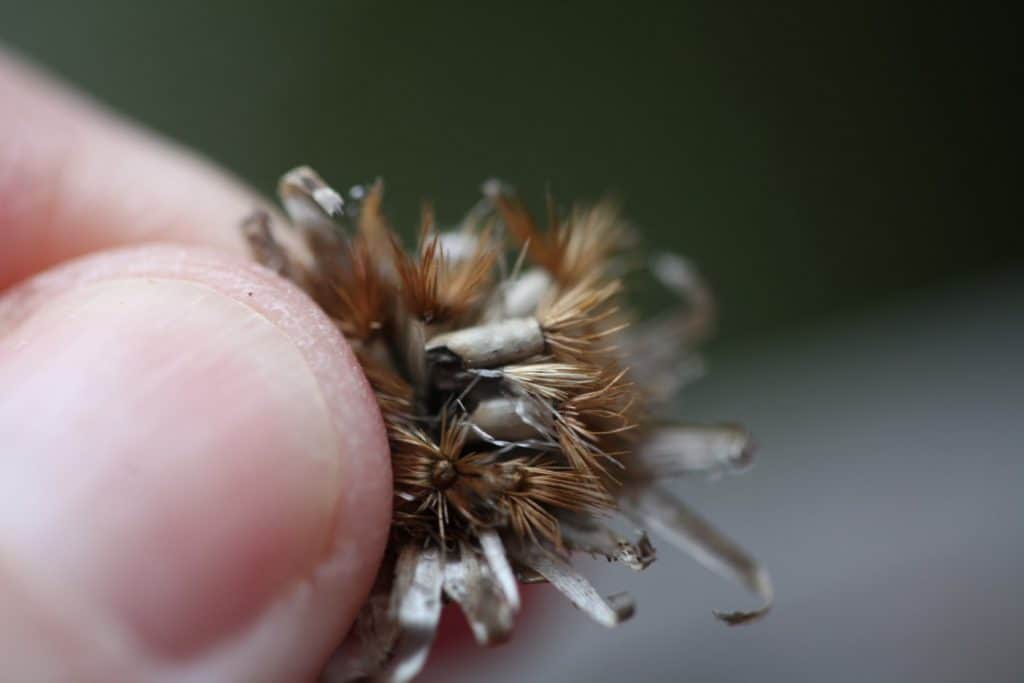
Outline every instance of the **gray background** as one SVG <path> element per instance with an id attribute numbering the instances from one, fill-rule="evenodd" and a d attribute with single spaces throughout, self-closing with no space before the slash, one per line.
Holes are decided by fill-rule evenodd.
<path id="1" fill-rule="evenodd" d="M 1015 681 L 1024 677 L 1018 625 L 1024 614 L 1016 584 L 1024 558 L 1022 442 L 1024 409 L 1024 249 L 1019 208 L 1020 104 L 1018 41 L 1009 11 L 981 6 L 869 3 L 603 3 L 183 2 L 0 2 L 0 41 L 47 66 L 103 102 L 200 151 L 268 193 L 283 169 L 308 162 L 340 186 L 384 175 L 397 223 L 411 227 L 421 197 L 434 197 L 441 218 L 453 221 L 474 201 L 481 180 L 498 174 L 539 203 L 546 185 L 562 200 L 617 193 L 651 246 L 681 251 L 701 265 L 719 294 L 724 316 L 718 341 L 710 348 L 711 374 L 688 393 L 679 411 L 687 417 L 743 420 L 762 442 L 758 465 L 742 476 L 680 486 L 688 500 L 763 559 L 777 583 L 778 607 L 763 623 L 730 630 L 712 620 L 710 609 L 746 605 L 742 593 L 664 547 L 656 564 L 640 575 L 593 562 L 587 566 L 604 592 L 632 591 L 640 604 L 634 621 L 607 633 L 540 588 L 512 644 L 485 657 L 448 655 L 429 669 L 435 680 L 754 681 Z"/>
<path id="2" fill-rule="evenodd" d="M 1024 575 L 1024 447 L 1024 309 L 1024 272 L 898 300 L 871 312 L 821 322 L 752 343 L 729 344 L 710 376 L 688 394 L 689 414 L 710 419 L 726 414 L 739 417 L 757 433 L 763 445 L 757 466 L 745 475 L 678 486 L 683 497 L 755 552 L 772 571 L 778 597 L 775 610 L 757 624 L 730 629 L 711 618 L 711 609 L 750 605 L 741 592 L 666 547 L 660 547 L 657 561 L 641 574 L 595 562 L 589 568 L 606 595 L 627 588 L 639 602 L 636 617 L 613 632 L 591 624 L 548 587 L 535 592 L 527 627 L 493 659 L 475 658 L 452 678 L 446 657 L 430 669 L 432 681 L 659 681 L 1024 681 L 1021 580 Z"/>

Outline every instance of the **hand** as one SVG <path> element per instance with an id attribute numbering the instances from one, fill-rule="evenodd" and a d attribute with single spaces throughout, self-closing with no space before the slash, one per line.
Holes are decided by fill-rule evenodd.
<path id="1" fill-rule="evenodd" d="M 372 395 L 342 337 L 313 303 L 287 282 L 248 262 L 236 225 L 260 201 L 230 178 L 151 134 L 128 126 L 0 53 L 0 660 L 5 680 L 211 680 L 278 681 L 311 677 L 343 636 L 371 585 L 387 534 L 390 510 L 390 476 L 385 435 Z"/>

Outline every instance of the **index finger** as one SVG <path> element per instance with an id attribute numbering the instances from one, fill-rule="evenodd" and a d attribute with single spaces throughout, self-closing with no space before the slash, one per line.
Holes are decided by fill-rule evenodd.
<path id="1" fill-rule="evenodd" d="M 0 50 L 0 290 L 54 264 L 96 250 L 140 242 L 165 241 L 210 245 L 243 254 L 247 249 L 235 227 L 261 200 L 240 182 L 170 142 L 125 121 Z"/>

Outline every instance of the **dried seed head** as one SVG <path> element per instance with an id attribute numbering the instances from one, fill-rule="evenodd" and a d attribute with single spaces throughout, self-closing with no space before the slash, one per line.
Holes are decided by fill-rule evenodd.
<path id="1" fill-rule="evenodd" d="M 417 250 L 407 253 L 382 212 L 383 185 L 379 180 L 347 201 L 307 167 L 288 173 L 281 183 L 282 202 L 310 250 L 312 262 L 295 257 L 274 236 L 267 215 L 247 221 L 242 228 L 258 260 L 303 287 L 335 322 L 354 348 L 379 403 L 389 437 L 395 494 L 391 540 L 377 585 L 355 628 L 360 647 L 345 646 L 325 672 L 342 680 L 364 677 L 390 681 L 408 681 L 423 664 L 439 615 L 442 594 L 459 603 L 481 644 L 505 640 L 520 602 L 515 581 L 547 580 L 597 622 L 611 627 L 632 614 L 632 601 L 622 596 L 603 597 L 565 562 L 572 551 L 591 553 L 639 570 L 655 559 L 647 534 L 629 537 L 614 532 L 603 521 L 620 513 L 692 554 L 710 568 L 741 582 L 764 601 L 758 610 L 719 614 L 728 623 L 744 623 L 767 612 L 772 587 L 763 571 L 742 550 L 656 486 L 658 477 L 729 470 L 750 461 L 749 438 L 737 427 L 656 426 L 649 417 L 651 399 L 678 385 L 682 367 L 694 363 L 693 346 L 713 321 L 711 296 L 687 262 L 669 255 L 654 259 L 654 274 L 683 300 L 682 310 L 645 328 L 633 324 L 624 304 L 616 254 L 630 241 L 630 233 L 610 202 L 574 208 L 561 217 L 549 198 L 547 230 L 540 231 L 524 205 L 501 184 L 488 183 L 485 200 L 471 211 L 457 232 L 440 232 L 431 206 L 423 205 Z M 517 240 L 521 254 L 511 269 L 506 266 L 506 234 Z"/>

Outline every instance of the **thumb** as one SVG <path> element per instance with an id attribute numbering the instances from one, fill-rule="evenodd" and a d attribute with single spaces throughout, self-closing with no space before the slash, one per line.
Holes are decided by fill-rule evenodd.
<path id="1" fill-rule="evenodd" d="M 0 299 L 0 657 L 13 680 L 291 680 L 312 676 L 348 628 L 371 585 L 387 534 L 390 506 L 390 476 L 385 435 L 373 397 L 350 350 L 324 315 L 299 291 L 261 268 L 201 249 L 157 246 L 103 253 L 41 275 Z"/>

